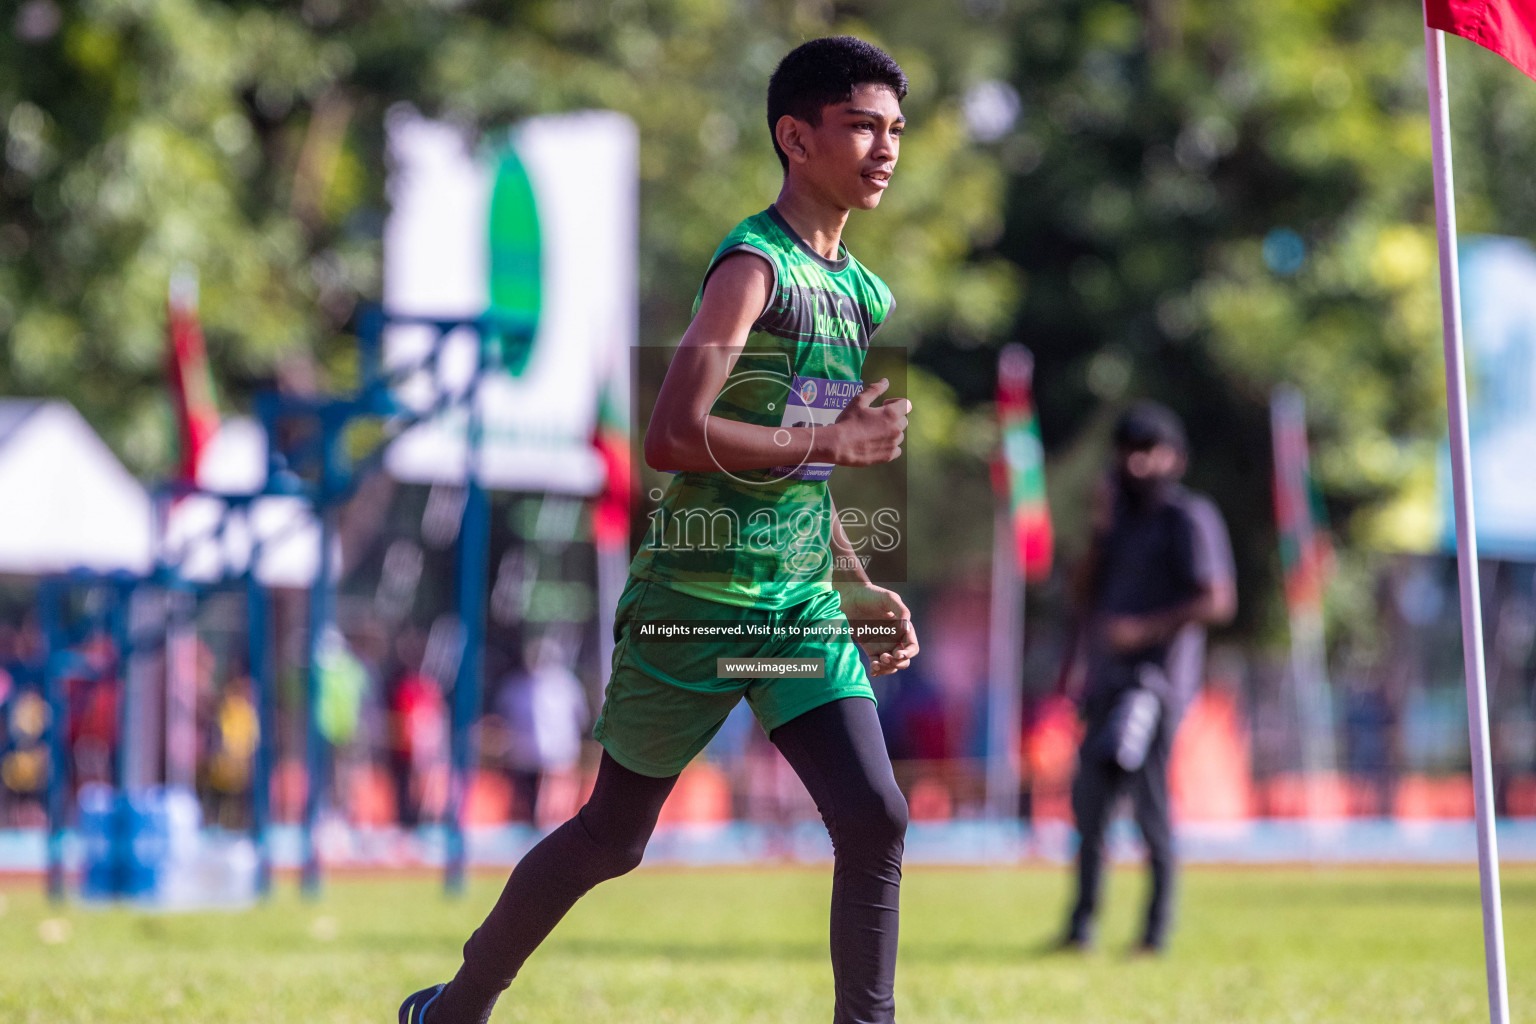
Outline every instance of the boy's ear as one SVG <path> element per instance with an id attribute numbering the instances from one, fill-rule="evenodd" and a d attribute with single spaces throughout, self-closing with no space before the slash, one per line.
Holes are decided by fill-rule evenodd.
<path id="1" fill-rule="evenodd" d="M 804 134 L 806 125 L 791 115 L 786 114 L 780 117 L 775 127 L 775 138 L 780 148 L 791 161 L 805 160 L 808 155 Z"/>

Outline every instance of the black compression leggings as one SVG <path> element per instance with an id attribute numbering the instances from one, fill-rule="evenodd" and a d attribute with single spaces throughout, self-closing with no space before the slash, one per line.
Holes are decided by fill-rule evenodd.
<path id="1" fill-rule="evenodd" d="M 833 1024 L 889 1024 L 893 1020 L 899 889 L 907 806 L 895 783 L 873 702 L 854 696 L 823 705 L 774 730 L 770 737 L 803 781 L 815 801 L 833 841 L 835 861 L 831 911 L 831 953 L 836 995 Z M 604 752 L 592 796 L 576 815 L 535 846 L 518 864 L 489 915 L 464 946 L 464 965 L 430 1009 L 428 1024 L 482 1024 L 523 963 L 581 896 L 598 883 L 636 868 L 676 777 L 655 779 L 625 769 Z"/>

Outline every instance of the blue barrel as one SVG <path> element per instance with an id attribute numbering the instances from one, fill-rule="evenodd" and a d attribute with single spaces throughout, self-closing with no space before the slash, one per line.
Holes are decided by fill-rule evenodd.
<path id="1" fill-rule="evenodd" d="M 79 830 L 83 848 L 82 895 L 89 899 L 149 898 L 157 891 L 169 848 L 167 817 L 162 793 L 157 789 L 120 792 L 100 783 L 81 787 L 79 795 Z"/>
<path id="2" fill-rule="evenodd" d="M 78 823 L 83 857 L 81 884 L 82 895 L 88 899 L 113 899 L 117 894 L 116 848 L 114 840 L 116 829 L 116 795 L 112 787 L 97 783 L 81 786 L 78 797 L 79 819 Z"/>
<path id="3" fill-rule="evenodd" d="M 154 895 L 159 886 L 169 849 L 167 816 L 165 812 L 163 793 L 158 789 L 119 794 L 118 805 L 119 833 L 119 895 L 130 898 L 146 898 Z"/>

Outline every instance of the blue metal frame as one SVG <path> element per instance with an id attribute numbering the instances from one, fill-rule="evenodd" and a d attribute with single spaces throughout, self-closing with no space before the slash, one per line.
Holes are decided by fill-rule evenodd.
<path id="1" fill-rule="evenodd" d="M 451 894 L 462 894 L 467 859 L 464 814 L 476 759 L 473 726 L 483 700 L 483 649 L 485 633 L 484 611 L 489 543 L 489 497 L 479 480 L 478 455 L 481 437 L 481 422 L 477 407 L 472 403 L 469 416 L 465 500 L 460 527 L 457 566 L 457 603 L 460 615 L 463 647 L 454 688 L 450 741 L 452 754 L 449 791 L 447 855 L 445 861 L 445 889 Z"/>
<path id="2" fill-rule="evenodd" d="M 251 568 L 246 574 L 248 633 L 247 661 L 253 688 L 253 700 L 258 718 L 258 738 L 252 781 L 252 836 L 258 855 L 256 886 L 258 895 L 264 897 L 270 893 L 272 881 L 271 859 L 268 838 L 270 823 L 270 779 L 273 768 L 276 733 L 276 697 L 270 646 L 271 637 L 269 595 L 257 579 L 254 569 L 258 555 L 253 550 Z"/>
<path id="3" fill-rule="evenodd" d="M 61 596 L 54 581 L 46 580 L 40 585 L 38 597 L 39 622 L 46 640 L 44 668 L 44 697 L 49 709 L 49 770 L 46 805 L 47 819 L 47 865 L 46 880 L 48 895 L 55 902 L 61 901 L 65 894 L 63 849 L 65 825 L 65 807 L 68 785 L 66 730 L 67 726 L 67 707 L 63 682 L 68 652 L 54 644 L 62 629 L 62 610 L 58 606 Z"/>
<path id="4" fill-rule="evenodd" d="M 307 784 L 304 819 L 301 827 L 303 858 L 302 889 L 311 898 L 319 894 L 322 870 L 314 833 L 323 805 L 324 777 L 331 755 L 317 719 L 320 645 L 335 616 L 335 580 L 330 558 L 335 532 L 335 511 L 365 475 L 381 467 L 387 444 L 354 464 L 342 445 L 347 426 L 361 418 L 385 418 L 400 432 L 463 405 L 467 412 L 465 500 L 460 523 L 456 601 L 463 646 L 453 693 L 445 887 L 450 894 L 462 891 L 466 854 L 464 813 L 475 760 L 473 724 L 483 699 L 483 660 L 490 502 L 480 480 L 482 429 L 478 395 L 484 374 L 503 365 L 521 365 L 533 339 L 533 322 L 488 315 L 472 319 L 393 315 L 372 306 L 358 316 L 360 383 L 358 393 L 346 398 L 308 398 L 267 393 L 257 397 L 257 408 L 269 437 L 268 492 L 302 495 L 310 500 L 321 523 L 321 555 L 310 605 L 306 743 Z M 467 387 L 456 391 L 442 387 L 436 376 L 445 338 L 463 328 L 477 332 L 476 362 Z M 429 327 L 434 333 L 430 351 L 417 363 L 387 369 L 383 362 L 383 332 L 390 325 Z M 418 372 L 427 372 L 440 387 L 424 411 L 407 410 L 397 402 L 392 391 L 401 381 Z M 319 425 L 318 435 L 282 449 L 280 425 L 305 420 Z"/>
<path id="5" fill-rule="evenodd" d="M 320 658 L 325 636 L 334 618 L 335 597 L 331 555 L 335 532 L 335 509 L 322 505 L 318 511 L 320 518 L 320 553 L 314 585 L 311 589 L 308 619 L 308 660 L 305 689 L 306 705 L 306 784 L 302 839 L 302 861 L 301 884 L 304 895 L 311 897 L 318 895 L 321 879 L 321 865 L 314 830 L 321 810 L 325 778 L 330 758 L 329 744 L 319 726 Z"/>
<path id="6" fill-rule="evenodd" d="M 127 605 L 141 578 L 125 572 L 100 573 L 80 570 L 65 575 L 45 578 L 39 584 L 36 607 L 44 639 L 43 695 L 49 709 L 48 731 L 49 767 L 46 794 L 47 833 L 46 854 L 46 881 L 49 898 L 57 902 L 65 896 L 64 849 L 70 781 L 67 740 L 68 702 L 64 681 L 71 676 L 99 681 L 103 676 L 115 677 L 120 688 L 118 754 L 113 766 L 114 783 L 121 783 L 125 770 L 124 715 L 127 702 L 125 670 L 132 653 L 132 639 L 128 629 Z M 86 616 L 84 630 L 74 631 L 63 601 L 77 587 L 104 588 L 107 596 L 105 606 Z M 106 670 L 95 668 L 73 647 L 102 627 L 113 637 L 117 660 Z"/>
<path id="7" fill-rule="evenodd" d="M 522 366 L 533 337 L 533 323 L 490 315 L 474 318 L 398 316 L 370 306 L 357 318 L 361 386 L 351 397 L 304 397 L 265 392 L 254 403 L 269 437 L 267 484 L 259 494 L 212 494 L 227 504 L 214 533 L 222 536 L 230 512 L 269 495 L 301 496 L 310 503 L 321 526 L 319 563 L 311 594 L 306 692 L 306 795 L 302 828 L 302 891 L 312 898 L 320 892 L 322 869 L 314 832 L 322 809 L 330 751 L 317 717 L 321 644 L 335 617 L 334 543 L 337 511 L 363 477 L 382 465 L 386 444 L 354 463 L 343 445 L 347 428 L 361 418 L 384 418 L 400 432 L 461 405 L 467 407 L 466 494 L 459 534 L 456 601 L 464 647 L 455 680 L 452 706 L 450 795 L 445 886 L 451 894 L 462 890 L 466 860 L 464 812 L 476 757 L 473 728 L 482 700 L 490 500 L 480 480 L 481 415 L 477 398 L 484 374 L 500 366 Z M 86 668 L 71 648 L 62 603 L 71 585 L 112 583 L 108 615 L 119 654 L 117 672 L 124 690 L 119 705 L 119 737 L 127 736 L 131 710 L 125 676 L 132 645 L 127 607 L 136 586 L 198 589 L 163 560 L 150 577 L 81 571 L 43 580 L 37 606 L 48 644 L 43 677 L 44 696 L 50 708 L 50 768 L 47 794 L 49 895 L 58 900 L 64 893 L 63 853 L 68 791 L 65 675 Z M 261 549 L 259 540 L 242 572 L 225 576 L 213 585 L 244 584 L 248 600 L 249 627 L 248 658 L 260 728 L 252 788 L 252 836 L 258 852 L 258 891 L 270 892 L 271 773 L 275 765 L 276 703 L 269 597 L 255 575 Z M 398 404 L 392 391 L 406 376 L 425 371 L 435 380 L 445 337 L 467 327 L 479 338 L 474 369 L 467 387 L 456 391 L 441 387 L 425 411 L 411 411 Z M 428 326 L 434 333 L 433 345 L 420 362 L 391 369 L 383 365 L 383 332 L 388 325 Z M 316 424 L 318 432 L 285 446 L 281 427 L 298 421 Z M 120 739 L 113 780 L 120 786 L 127 780 L 126 744 Z M 157 500 L 203 492 L 184 484 L 170 484 L 157 491 Z"/>
<path id="8" fill-rule="evenodd" d="M 244 588 L 247 601 L 247 667 L 252 685 L 252 700 L 259 721 L 251 790 L 251 838 L 257 854 L 256 886 L 259 897 L 268 896 L 273 882 L 269 833 L 271 824 L 271 775 L 277 761 L 274 755 L 277 733 L 275 665 L 270 653 L 272 645 L 270 595 L 256 575 L 264 546 L 271 538 L 255 538 L 246 564 L 239 572 L 226 572 L 215 580 L 196 585 L 182 578 L 177 569 L 162 558 L 153 578 L 145 581 L 169 589 L 212 590 L 233 585 Z M 239 509 L 247 514 L 256 500 L 268 496 L 268 491 L 244 494 L 205 491 L 190 485 L 178 483 L 162 486 L 155 495 L 156 503 L 202 493 L 225 502 L 223 513 L 210 534 L 221 538 L 229 526 L 230 515 Z M 120 710 L 125 730 L 130 712 L 126 698 Z"/>

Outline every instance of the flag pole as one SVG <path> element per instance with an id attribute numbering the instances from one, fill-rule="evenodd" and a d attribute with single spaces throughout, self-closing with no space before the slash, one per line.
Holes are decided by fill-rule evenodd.
<path id="1" fill-rule="evenodd" d="M 1043 543 L 1038 522 L 1030 530 L 1031 537 L 1027 542 L 1015 520 L 1020 495 L 1027 492 L 1043 503 L 1043 455 L 1037 436 L 1031 436 L 1033 419 L 1031 396 L 1033 358 L 1023 345 L 1012 342 L 999 351 L 997 401 L 1001 445 L 993 470 L 995 501 L 989 637 L 988 730 L 985 794 L 990 817 L 1005 821 L 1019 816 L 1022 779 L 1020 758 L 1024 589 L 1029 567 L 1038 569 L 1049 562 L 1049 519 L 1045 519 Z"/>
<path id="2" fill-rule="evenodd" d="M 988 730 L 985 795 L 989 816 L 1002 822 L 1019 817 L 1021 785 L 1019 757 L 1021 668 L 1019 655 L 1022 647 L 1024 582 L 1018 567 L 1012 523 L 1006 497 L 997 497 L 995 502 L 989 640 Z"/>
<path id="3" fill-rule="evenodd" d="M 1490 1024 L 1508 1024 L 1508 1002 L 1496 835 L 1494 824 L 1488 716 L 1467 413 L 1449 121 L 1448 96 L 1443 32 L 1425 26 L 1425 43 L 1442 304 L 1443 336 L 1466 687 L 1468 708 Z"/>
<path id="4" fill-rule="evenodd" d="M 1290 627 L 1292 678 L 1302 732 L 1301 745 L 1308 817 L 1315 823 L 1326 815 L 1328 785 L 1338 769 L 1334 738 L 1333 707 L 1327 668 L 1322 601 L 1323 585 L 1315 551 L 1316 539 L 1309 489 L 1310 476 L 1304 395 L 1294 386 L 1281 385 L 1271 395 L 1271 430 L 1276 479 L 1277 520 L 1282 537 L 1289 535 L 1295 546 L 1295 569 L 1287 569 L 1287 609 Z M 1303 594 L 1291 581 L 1299 578 Z"/>

